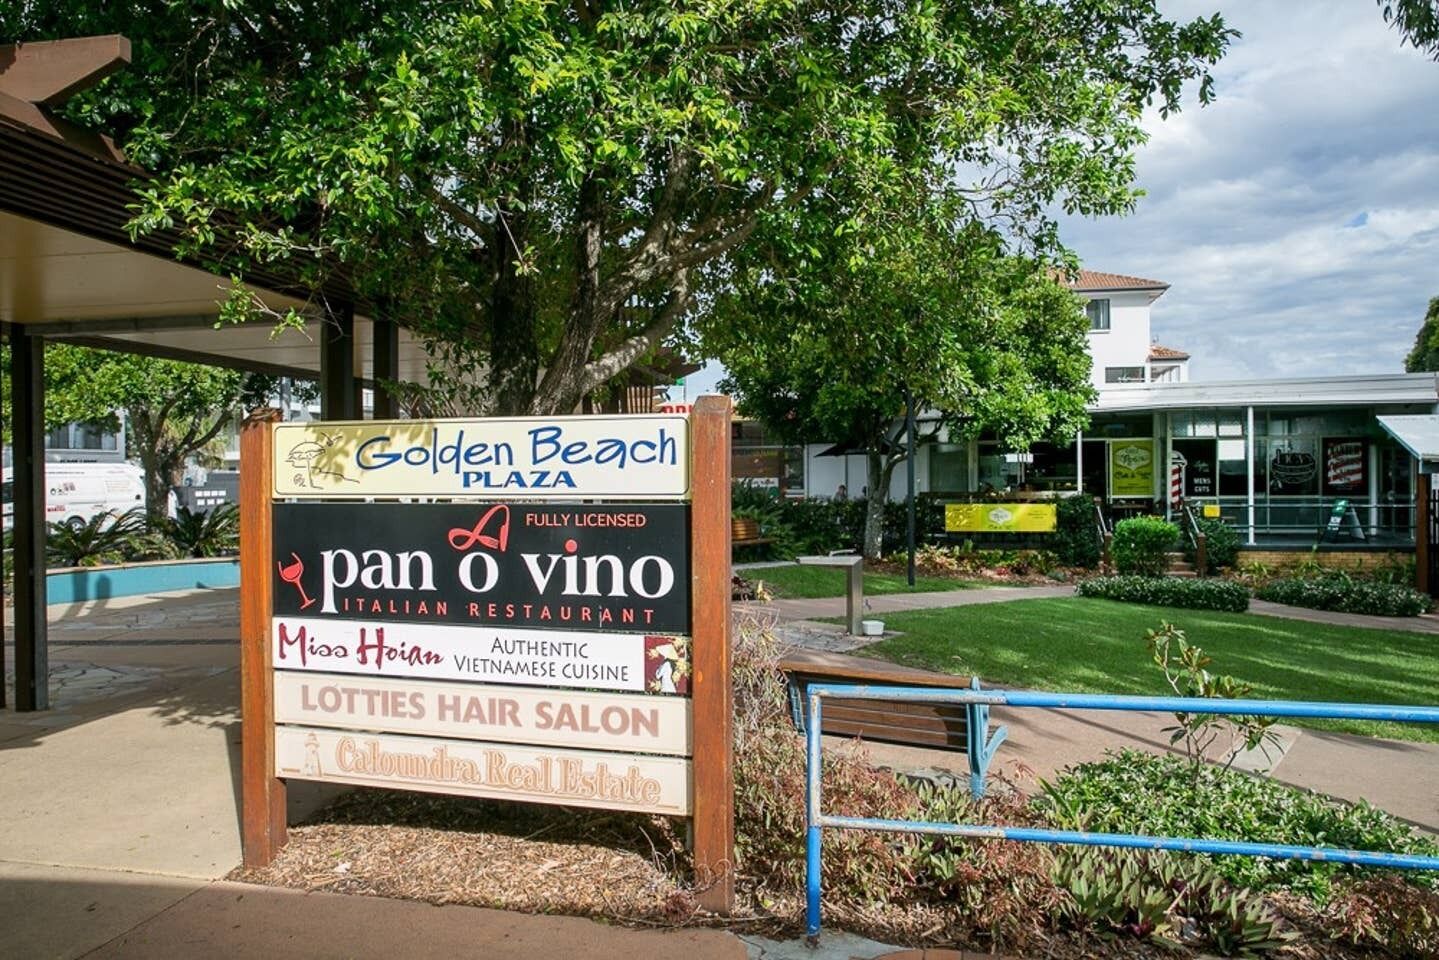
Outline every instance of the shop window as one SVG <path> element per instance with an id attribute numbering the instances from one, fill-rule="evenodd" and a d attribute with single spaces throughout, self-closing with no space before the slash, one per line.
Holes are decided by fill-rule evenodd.
<path id="1" fill-rule="evenodd" d="M 1323 491 L 1326 496 L 1347 498 L 1364 497 L 1368 495 L 1368 439 L 1361 437 L 1334 438 L 1326 437 L 1323 441 Z"/>
<path id="2" fill-rule="evenodd" d="M 1270 495 L 1287 496 L 1314 496 L 1320 493 L 1320 452 L 1315 437 L 1289 436 L 1268 438 L 1264 444 L 1265 456 L 1264 473 Z"/>
<path id="3" fill-rule="evenodd" d="M 1032 462 L 1026 466 L 1024 480 L 1031 489 L 1047 491 L 1071 491 L 1077 488 L 1077 467 L 1075 450 L 1072 444 L 1059 447 L 1051 443 L 1036 443 L 1031 450 Z"/>
<path id="4" fill-rule="evenodd" d="M 1238 439 L 1221 439 L 1216 442 L 1217 457 L 1219 466 L 1218 479 L 1218 491 L 1221 496 L 1248 496 L 1248 470 L 1245 441 Z M 1222 420 L 1220 426 L 1223 432 L 1224 426 Z"/>
<path id="5" fill-rule="evenodd" d="M 969 491 L 968 444 L 950 444 L 940 443 L 929 447 L 929 479 L 928 486 L 930 491 L 960 493 Z"/>

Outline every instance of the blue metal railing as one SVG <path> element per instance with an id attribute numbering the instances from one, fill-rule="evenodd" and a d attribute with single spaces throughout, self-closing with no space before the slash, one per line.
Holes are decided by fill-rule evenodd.
<path id="1" fill-rule="evenodd" d="M 817 938 L 821 923 L 821 832 L 824 827 L 928 834 L 1041 843 L 1105 846 L 1330 862 L 1366 866 L 1439 871 L 1439 857 L 1291 845 L 1205 839 L 836 816 L 823 813 L 821 788 L 822 702 L 825 696 L 921 703 L 1128 711 L 1151 711 L 1303 718 L 1350 719 L 1439 724 L 1439 707 L 1356 704 L 1317 702 L 1080 694 L 1022 690 L 944 689 L 864 684 L 814 683 L 807 687 L 806 762 L 806 845 L 807 935 Z"/>

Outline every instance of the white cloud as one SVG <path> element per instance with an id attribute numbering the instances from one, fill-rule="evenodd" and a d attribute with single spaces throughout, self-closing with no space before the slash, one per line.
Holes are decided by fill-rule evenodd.
<path id="1" fill-rule="evenodd" d="M 1215 72 L 1218 100 L 1208 108 L 1191 107 L 1166 121 L 1147 117 L 1151 138 L 1139 156 L 1139 179 L 1148 194 L 1131 218 L 1065 221 L 1065 237 L 1091 268 L 1164 279 L 1172 286 L 1154 309 L 1154 332 L 1159 341 L 1191 351 L 1195 377 L 1216 378 L 1398 371 L 1431 296 L 1439 295 L 1439 65 L 1402 45 L 1374 5 L 1357 0 L 1330 0 L 1324 3 L 1248 3 L 1223 12 L 1244 34 Z M 1173 15 L 1185 17 L 1211 12 L 1212 5 L 1174 5 Z"/>

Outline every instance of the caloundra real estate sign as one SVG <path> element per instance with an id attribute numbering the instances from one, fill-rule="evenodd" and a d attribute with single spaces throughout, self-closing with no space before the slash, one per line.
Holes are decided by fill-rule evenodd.
<path id="1" fill-rule="evenodd" d="M 246 836 L 246 863 L 268 862 L 284 839 L 272 794 L 297 779 L 694 817 L 697 867 L 719 882 L 711 907 L 728 909 L 733 812 L 729 736 L 728 403 L 716 403 L 703 431 L 682 415 L 247 425 L 242 480 L 245 671 L 246 803 L 263 809 Z M 696 545 L 706 536 L 722 549 L 700 557 Z M 690 479 L 701 454 L 707 467 L 694 491 Z"/>

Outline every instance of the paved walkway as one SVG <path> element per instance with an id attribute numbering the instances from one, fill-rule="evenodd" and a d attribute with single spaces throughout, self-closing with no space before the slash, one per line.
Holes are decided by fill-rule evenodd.
<path id="1" fill-rule="evenodd" d="M 1032 599 L 1074 596 L 1074 586 L 1066 584 L 1032 586 L 1001 586 L 941 591 L 888 594 L 864 597 L 865 613 L 890 613 Z M 1439 614 L 1433 613 L 1415 617 L 1393 617 L 1315 610 L 1254 599 L 1250 601 L 1249 613 L 1333 625 L 1439 634 Z M 767 612 L 783 620 L 811 621 L 845 617 L 845 598 L 837 596 L 821 598 L 778 599 L 763 603 L 737 604 L 738 610 L 759 613 Z"/>
<path id="2" fill-rule="evenodd" d="M 1074 590 L 1072 585 L 1057 584 L 1038 586 L 1003 586 L 928 592 L 885 594 L 865 597 L 864 606 L 866 613 L 887 613 L 992 603 L 1016 600 L 1073 596 Z M 778 599 L 762 604 L 738 604 L 741 610 L 759 611 L 768 610 L 785 620 L 812 620 L 846 616 L 845 599 L 841 597 L 799 599 Z"/>
<path id="3" fill-rule="evenodd" d="M 665 931 L 623 928 L 572 917 L 535 916 L 480 908 L 264 887 L 223 881 L 240 859 L 237 590 L 216 590 L 127 598 L 50 608 L 52 711 L 28 714 L 0 711 L 0 954 L 7 958 L 296 958 L 383 958 L 521 960 L 558 956 L 627 960 L 636 957 L 682 957 L 686 960 L 868 960 L 888 955 L 896 948 L 852 935 L 826 932 L 817 951 L 804 944 L 713 930 Z M 334 788 L 294 782 L 289 790 L 291 822 L 302 818 L 339 792 Z"/>
<path id="4" fill-rule="evenodd" d="M 293 891 L 220 881 L 240 862 L 237 591 L 223 590 L 120 599 L 51 609 L 52 711 L 28 714 L 0 713 L 0 956 L 29 958 L 232 957 L 278 958 L 483 956 L 500 960 L 570 955 L 625 960 L 637 956 L 682 956 L 690 960 L 738 960 L 747 946 L 727 932 L 700 930 L 671 933 L 617 928 L 575 918 L 539 917 L 466 907 Z M 335 794 L 334 788 L 296 783 L 289 789 L 291 821 L 302 818 Z"/>
<path id="5" fill-rule="evenodd" d="M 1251 599 L 1249 612 L 1257 614 L 1318 623 L 1366 628 L 1428 633 L 1439 633 L 1439 615 L 1427 614 L 1416 617 L 1391 617 L 1316 610 Z"/>

